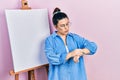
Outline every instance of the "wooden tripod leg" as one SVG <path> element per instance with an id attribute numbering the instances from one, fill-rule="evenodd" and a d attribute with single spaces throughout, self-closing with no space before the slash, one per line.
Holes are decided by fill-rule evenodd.
<path id="1" fill-rule="evenodd" d="M 32 71 L 28 71 L 28 80 L 35 80 L 35 77 L 34 70 L 30 70 Z"/>
<path id="2" fill-rule="evenodd" d="M 44 66 L 46 67 L 47 74 L 48 76 L 49 66 L 49 65 Z"/>
<path id="3" fill-rule="evenodd" d="M 19 80 L 19 74 L 15 74 L 15 80 Z"/>

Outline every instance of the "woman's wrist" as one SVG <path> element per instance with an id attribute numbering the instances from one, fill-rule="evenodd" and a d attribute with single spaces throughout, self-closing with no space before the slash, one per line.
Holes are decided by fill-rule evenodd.
<path id="1" fill-rule="evenodd" d="M 86 55 L 90 53 L 90 51 L 86 48 L 82 49 L 81 48 L 81 53 L 84 55 Z"/>
<path id="2" fill-rule="evenodd" d="M 82 55 L 86 55 L 86 53 L 82 51 L 81 50 Z"/>

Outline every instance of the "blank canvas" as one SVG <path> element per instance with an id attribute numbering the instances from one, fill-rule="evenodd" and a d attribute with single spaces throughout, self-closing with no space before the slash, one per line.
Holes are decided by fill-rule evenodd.
<path id="1" fill-rule="evenodd" d="M 44 50 L 44 42 L 46 37 L 50 35 L 49 23 L 48 18 L 48 13 L 47 9 L 32 9 L 30 10 L 7 10 L 5 11 L 6 15 L 6 17 L 8 28 L 9 35 L 11 48 L 12 58 L 13 56 L 14 71 L 17 72 L 28 69 L 43 65 L 48 63 L 48 62 L 45 55 Z"/>

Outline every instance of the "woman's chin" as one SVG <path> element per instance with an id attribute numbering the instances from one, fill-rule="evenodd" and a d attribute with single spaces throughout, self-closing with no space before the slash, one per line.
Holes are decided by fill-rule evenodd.
<path id="1" fill-rule="evenodd" d="M 68 33 L 69 32 L 65 32 L 64 35 L 67 35 Z"/>

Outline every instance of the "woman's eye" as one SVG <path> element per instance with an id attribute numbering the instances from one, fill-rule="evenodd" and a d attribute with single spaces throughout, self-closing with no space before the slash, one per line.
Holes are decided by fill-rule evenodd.
<path id="1" fill-rule="evenodd" d="M 64 23 L 62 26 L 61 24 L 61 27 L 65 27 Z"/>

